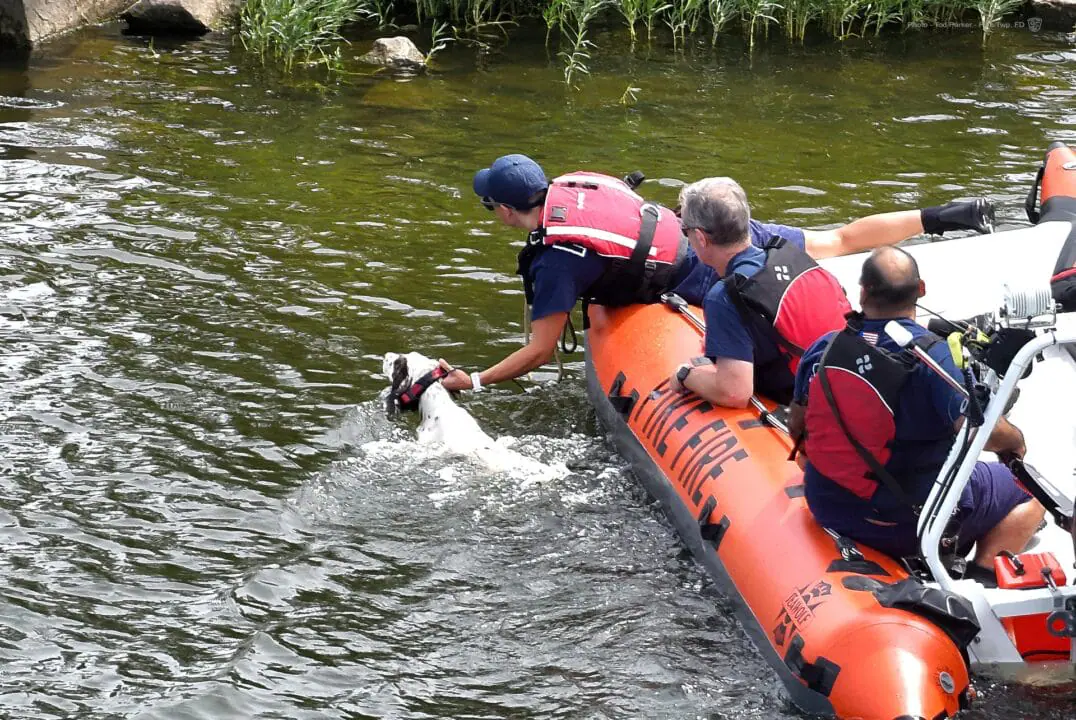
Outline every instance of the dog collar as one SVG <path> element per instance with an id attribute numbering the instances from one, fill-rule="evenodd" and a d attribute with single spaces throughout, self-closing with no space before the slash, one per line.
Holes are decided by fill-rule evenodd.
<path id="1" fill-rule="evenodd" d="M 410 387 L 396 395 L 396 401 L 401 410 L 409 411 L 413 410 L 417 410 L 420 397 L 431 385 L 445 377 L 450 371 L 446 370 L 439 365 L 432 370 L 424 375 L 413 383 Z"/>

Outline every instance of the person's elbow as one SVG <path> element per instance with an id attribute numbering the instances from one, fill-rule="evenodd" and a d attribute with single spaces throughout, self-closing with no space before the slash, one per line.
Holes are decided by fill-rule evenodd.
<path id="1" fill-rule="evenodd" d="M 713 382 L 705 384 L 697 393 L 706 400 L 714 404 L 724 407 L 740 409 L 748 407 L 752 394 L 752 388 L 750 383 L 732 383 Z"/>

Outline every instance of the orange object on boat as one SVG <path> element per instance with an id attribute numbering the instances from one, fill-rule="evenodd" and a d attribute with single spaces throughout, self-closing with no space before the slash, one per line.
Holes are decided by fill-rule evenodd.
<path id="1" fill-rule="evenodd" d="M 701 333 L 666 305 L 651 305 L 615 309 L 590 306 L 587 339 L 587 391 L 603 423 L 650 493 L 660 501 L 686 544 L 732 600 L 743 626 L 786 685 L 794 703 L 806 712 L 869 720 L 949 717 L 968 704 L 968 669 L 954 634 L 900 600 L 923 586 L 888 556 L 843 539 L 835 539 L 815 522 L 804 501 L 802 470 L 788 459 L 792 443 L 788 437 L 762 420 L 757 411 L 715 407 L 696 395 L 671 392 L 668 380 L 681 362 L 703 353 Z M 959 598 L 949 594 L 941 607 L 959 605 Z"/>
<path id="2" fill-rule="evenodd" d="M 1010 589 L 1029 589 L 1047 587 L 1046 575 L 1050 576 L 1055 586 L 1065 586 L 1067 579 L 1064 571 L 1052 552 L 1039 553 L 1005 554 L 996 557 L 994 562 L 999 588 Z M 1049 614 L 1040 614 L 1002 618 L 1002 624 L 1023 659 L 1027 661 L 1048 661 L 1066 657 L 1070 649 L 1070 640 L 1051 632 L 1048 626 Z"/>
<path id="3" fill-rule="evenodd" d="M 1076 151 L 1060 141 L 1051 144 L 1026 201 L 1027 214 L 1032 223 L 1046 223 L 1057 220 L 1072 223 L 1076 218 Z M 1066 312 L 1076 310 L 1076 224 L 1061 249 L 1050 283 L 1053 296 Z M 1035 208 L 1035 196 L 1041 183 L 1041 212 Z"/>

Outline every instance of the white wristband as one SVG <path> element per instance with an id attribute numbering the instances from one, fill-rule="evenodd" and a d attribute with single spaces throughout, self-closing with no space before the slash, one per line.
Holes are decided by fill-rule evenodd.
<path id="1" fill-rule="evenodd" d="M 480 378 L 480 373 L 477 371 L 470 373 L 470 377 L 472 384 L 472 390 L 475 392 L 480 392 L 482 389 L 482 384 Z"/>

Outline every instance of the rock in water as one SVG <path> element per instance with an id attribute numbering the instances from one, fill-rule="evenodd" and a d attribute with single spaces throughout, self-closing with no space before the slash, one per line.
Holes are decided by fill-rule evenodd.
<path id="1" fill-rule="evenodd" d="M 417 70 L 425 67 L 425 56 L 414 44 L 410 39 L 402 36 L 388 38 L 380 38 L 374 41 L 371 51 L 359 59 L 363 61 L 392 68 L 401 69 Z"/>
<path id="2" fill-rule="evenodd" d="M 139 0 L 135 4 L 123 13 L 121 17 L 128 23 L 128 28 L 132 33 L 159 35 L 199 35 L 221 26 L 222 22 L 237 10 L 237 4 L 231 0 Z"/>

